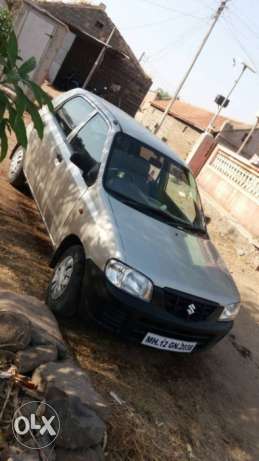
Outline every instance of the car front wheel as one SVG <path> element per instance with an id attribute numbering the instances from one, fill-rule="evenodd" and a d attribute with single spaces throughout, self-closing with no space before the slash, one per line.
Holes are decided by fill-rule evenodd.
<path id="1" fill-rule="evenodd" d="M 54 270 L 53 276 L 49 284 L 47 292 L 47 304 L 56 315 L 67 317 L 71 317 L 77 312 L 80 300 L 81 288 L 84 273 L 85 261 L 84 249 L 79 245 L 75 245 L 70 247 L 63 253 L 58 261 Z"/>

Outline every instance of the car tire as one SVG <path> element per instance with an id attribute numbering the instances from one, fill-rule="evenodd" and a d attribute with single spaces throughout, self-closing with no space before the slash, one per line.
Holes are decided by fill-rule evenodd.
<path id="1" fill-rule="evenodd" d="M 21 189 L 25 187 L 26 183 L 26 179 L 23 171 L 24 149 L 20 146 L 18 146 L 15 150 L 11 158 L 10 164 L 8 172 L 8 180 L 10 184 L 14 187 L 18 189 Z"/>
<path id="2" fill-rule="evenodd" d="M 85 256 L 83 248 L 79 245 L 75 245 L 70 247 L 62 254 L 57 263 L 54 270 L 53 276 L 49 284 L 47 291 L 47 297 L 46 302 L 55 315 L 65 317 L 71 317 L 77 313 L 79 304 L 80 303 L 81 289 L 84 274 L 85 262 Z"/>

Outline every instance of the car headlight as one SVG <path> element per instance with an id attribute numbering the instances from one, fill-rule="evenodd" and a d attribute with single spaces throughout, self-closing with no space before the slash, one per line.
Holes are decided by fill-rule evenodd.
<path id="1" fill-rule="evenodd" d="M 123 263 L 116 260 L 110 260 L 106 266 L 105 273 L 108 280 L 115 286 L 125 291 L 130 294 L 146 301 L 150 301 L 152 297 L 153 287 L 153 283 L 146 277 L 142 274 L 126 265 Z"/>
<path id="2" fill-rule="evenodd" d="M 235 319 L 234 318 L 238 315 L 240 308 L 240 303 L 232 303 L 234 304 L 227 305 L 225 306 L 223 311 L 220 316 L 219 320 L 226 320 L 230 321 Z"/>

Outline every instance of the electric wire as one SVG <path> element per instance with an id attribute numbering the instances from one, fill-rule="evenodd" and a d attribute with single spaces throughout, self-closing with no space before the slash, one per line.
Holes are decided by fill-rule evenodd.
<path id="1" fill-rule="evenodd" d="M 146 62 L 151 62 L 155 60 L 159 60 L 172 50 L 172 48 L 179 44 L 180 43 L 181 45 L 185 45 L 187 41 L 193 38 L 193 32 L 194 34 L 197 30 L 201 30 L 201 29 L 200 25 L 196 25 L 196 26 L 189 28 L 184 31 L 177 37 L 162 48 L 153 53 L 146 58 Z"/>
<path id="2" fill-rule="evenodd" d="M 225 27 L 228 32 L 236 42 L 239 46 L 239 47 L 243 52 L 246 57 L 255 68 L 258 74 L 259 71 L 254 59 L 244 44 L 237 35 L 233 25 L 229 18 L 226 21 L 226 18 L 223 18 L 224 23 Z"/>
<path id="3" fill-rule="evenodd" d="M 174 11 L 172 12 L 178 13 L 183 16 L 190 17 L 196 19 L 202 20 L 206 18 L 198 16 L 197 16 L 191 13 L 185 12 L 186 11 L 181 11 L 165 5 L 155 2 L 152 0 L 137 0 L 143 2 L 144 2 L 153 6 L 169 11 Z"/>

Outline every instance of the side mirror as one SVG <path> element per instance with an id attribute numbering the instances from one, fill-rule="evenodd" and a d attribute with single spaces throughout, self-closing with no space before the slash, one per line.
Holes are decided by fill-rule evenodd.
<path id="1" fill-rule="evenodd" d="M 86 183 L 89 187 L 93 185 L 96 182 L 98 175 L 100 167 L 100 164 L 98 163 L 96 163 L 90 170 L 86 175 L 83 175 L 84 179 L 85 179 Z"/>
<path id="2" fill-rule="evenodd" d="M 79 168 L 84 171 L 85 167 L 85 162 L 83 157 L 84 156 L 79 153 L 75 152 L 77 153 L 72 154 L 71 158 L 70 159 L 72 163 L 73 163 Z"/>
<path id="3" fill-rule="evenodd" d="M 71 157 L 70 159 L 72 163 L 73 163 L 83 172 L 82 175 L 86 183 L 89 187 L 93 185 L 95 182 L 97 178 L 99 172 L 100 164 L 91 159 L 90 163 L 85 153 L 75 152 Z"/>

